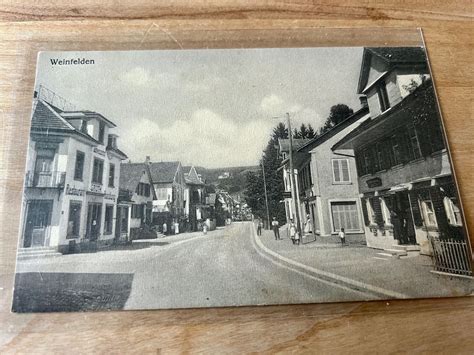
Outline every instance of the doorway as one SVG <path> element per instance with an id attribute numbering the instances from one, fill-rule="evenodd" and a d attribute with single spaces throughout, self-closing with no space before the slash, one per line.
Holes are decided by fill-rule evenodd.
<path id="1" fill-rule="evenodd" d="M 394 238 L 398 240 L 401 245 L 416 245 L 416 237 L 414 223 L 411 209 L 409 196 L 407 190 L 395 193 L 390 200 L 390 204 L 389 208 L 391 212 L 390 216 L 391 222 L 393 226 Z"/>
<path id="2" fill-rule="evenodd" d="M 24 248 L 39 246 L 45 246 L 47 228 L 51 225 L 51 216 L 53 204 L 53 200 L 31 200 L 27 206 L 27 213 L 23 244 Z"/>
<path id="3" fill-rule="evenodd" d="M 92 241 L 97 241 L 100 235 L 101 221 L 102 204 L 98 203 L 89 203 L 88 207 L 87 222 L 87 227 L 86 238 Z"/>

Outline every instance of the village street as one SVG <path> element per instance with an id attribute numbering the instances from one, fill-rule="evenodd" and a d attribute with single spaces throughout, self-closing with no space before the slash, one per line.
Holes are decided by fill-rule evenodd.
<path id="1" fill-rule="evenodd" d="M 196 233 L 186 239 L 181 236 L 170 237 L 144 242 L 130 250 L 109 250 L 86 254 L 66 255 L 54 258 L 25 260 L 18 264 L 19 277 L 16 288 L 24 288 L 24 292 L 18 293 L 22 299 L 17 299 L 18 305 L 27 309 L 38 307 L 44 310 L 93 310 L 125 308 L 130 309 L 266 304 L 354 300 L 368 298 L 367 294 L 322 281 L 286 266 L 278 265 L 256 247 L 254 239 L 254 229 L 251 222 L 233 223 L 233 224 L 204 235 Z"/>

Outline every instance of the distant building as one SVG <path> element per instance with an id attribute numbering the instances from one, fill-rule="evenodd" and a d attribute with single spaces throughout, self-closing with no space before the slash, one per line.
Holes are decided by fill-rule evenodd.
<path id="1" fill-rule="evenodd" d="M 49 247 L 67 252 L 69 245 L 80 244 L 85 247 L 88 243 L 108 244 L 113 242 L 115 231 L 115 220 L 120 170 L 120 162 L 128 157 L 117 146 L 117 136 L 111 132 L 116 125 L 97 112 L 76 110 L 72 111 L 64 111 L 37 97 L 34 101 L 25 182 L 23 212 L 24 216 L 21 243 L 22 248 Z"/>
<path id="2" fill-rule="evenodd" d="M 195 231 L 199 229 L 199 222 L 209 217 L 209 204 L 206 203 L 206 197 L 205 184 L 201 177 L 197 172 L 195 167 L 191 166 L 188 172 L 184 174 L 186 186 L 185 191 L 185 214 L 187 217 L 188 223 L 188 227 L 191 231 Z"/>
<path id="3" fill-rule="evenodd" d="M 152 213 L 153 201 L 156 197 L 154 187 L 152 182 L 148 164 L 144 163 L 125 163 L 121 165 L 120 178 L 120 191 L 119 202 L 124 206 L 119 206 L 117 214 L 117 224 L 120 228 L 117 229 L 117 237 L 124 239 L 136 239 L 141 237 L 148 231 L 143 228 L 151 226 L 152 222 Z M 120 217 L 126 215 L 128 220 L 125 223 Z M 123 234 L 128 232 L 128 236 Z M 118 233 L 120 230 L 120 236 Z"/>
<path id="4" fill-rule="evenodd" d="M 230 173 L 228 172 L 223 172 L 222 174 L 218 176 L 218 179 L 228 179 L 230 177 Z"/>
<path id="5" fill-rule="evenodd" d="M 147 162 L 149 166 L 151 179 L 156 193 L 156 198 L 153 202 L 153 206 L 152 210 L 153 216 L 153 223 L 161 227 L 165 222 L 168 227 L 175 223 L 179 223 L 182 229 L 186 223 L 186 216 L 185 212 L 187 208 L 185 197 L 186 184 L 184 174 L 180 161 L 173 161 L 171 162 Z"/>
<path id="6" fill-rule="evenodd" d="M 389 249 L 401 244 L 425 254 L 432 254 L 429 238 L 450 238 L 463 240 L 463 220 L 442 130 L 441 121 L 424 51 L 421 47 L 407 48 L 365 48 L 357 92 L 367 96 L 371 118 L 349 133 L 332 147 L 335 153 L 348 149 L 354 150 L 357 163 L 358 183 L 365 215 L 365 227 L 368 245 L 375 248 Z"/>

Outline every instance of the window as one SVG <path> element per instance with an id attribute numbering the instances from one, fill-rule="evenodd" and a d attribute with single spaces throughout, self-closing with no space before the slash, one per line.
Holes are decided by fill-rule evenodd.
<path id="1" fill-rule="evenodd" d="M 348 159 L 333 159 L 332 161 L 333 175 L 333 179 L 334 183 L 349 183 L 350 181 L 349 167 L 349 163 Z"/>
<path id="2" fill-rule="evenodd" d="M 79 151 L 77 151 L 76 154 L 75 169 L 74 176 L 74 180 L 82 181 L 83 179 L 83 171 L 84 167 L 85 155 L 83 152 Z"/>
<path id="3" fill-rule="evenodd" d="M 93 171 L 92 182 L 100 184 L 102 184 L 103 176 L 103 168 L 104 164 L 103 160 L 96 158 L 94 158 Z"/>
<path id="4" fill-rule="evenodd" d="M 105 214 L 104 230 L 104 234 L 112 234 L 113 224 L 113 214 L 114 206 L 112 205 L 106 205 Z"/>
<path id="5" fill-rule="evenodd" d="M 81 120 L 80 125 L 80 126 L 79 130 L 83 133 L 88 134 L 87 123 L 87 121 L 85 120 Z"/>
<path id="6" fill-rule="evenodd" d="M 390 108 L 390 104 L 386 87 L 386 83 L 385 81 L 381 81 L 378 86 L 377 89 L 377 93 L 379 101 L 381 112 L 383 112 Z"/>
<path id="7" fill-rule="evenodd" d="M 421 203 L 422 211 L 425 223 L 427 227 L 436 227 L 437 223 L 434 208 L 433 203 L 431 200 L 425 199 L 421 201 Z"/>
<path id="8" fill-rule="evenodd" d="M 167 200 L 168 198 L 168 189 L 166 188 L 159 188 L 155 190 L 157 196 L 157 200 Z"/>
<path id="9" fill-rule="evenodd" d="M 139 218 L 141 219 L 144 215 L 143 211 L 145 206 L 146 205 L 140 204 L 141 205 L 135 204 L 133 206 L 132 204 L 131 217 L 132 218 Z"/>
<path id="10" fill-rule="evenodd" d="M 105 126 L 105 124 L 104 122 L 100 122 L 99 125 L 99 130 L 98 141 L 102 144 L 104 144 Z"/>
<path id="11" fill-rule="evenodd" d="M 333 232 L 340 231 L 343 227 L 347 233 L 347 231 L 360 231 L 359 222 L 359 218 L 357 209 L 357 205 L 355 201 L 343 201 L 339 202 L 331 202 L 331 210 L 333 226 Z"/>
<path id="12" fill-rule="evenodd" d="M 79 237 L 80 224 L 81 210 L 81 203 L 79 202 L 75 202 L 71 201 L 70 203 L 69 210 L 69 214 L 67 230 L 67 238 L 70 238 Z"/>
<path id="13" fill-rule="evenodd" d="M 421 157 L 422 156 L 420 147 L 419 142 L 416 131 L 413 125 L 410 125 L 407 127 L 408 131 L 410 150 L 410 157 L 413 159 L 417 159 Z"/>
<path id="14" fill-rule="evenodd" d="M 445 211 L 448 219 L 448 223 L 451 225 L 456 226 L 462 226 L 462 217 L 460 208 L 457 205 L 457 199 L 455 198 L 445 197 L 443 200 Z"/>
<path id="15" fill-rule="evenodd" d="M 115 166 L 114 164 L 110 164 L 109 167 L 109 177 L 108 186 L 110 187 L 114 187 L 115 173 Z"/>

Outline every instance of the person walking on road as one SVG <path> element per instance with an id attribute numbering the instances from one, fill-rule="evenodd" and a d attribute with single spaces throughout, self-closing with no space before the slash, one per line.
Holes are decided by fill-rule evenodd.
<path id="1" fill-rule="evenodd" d="M 275 240 L 280 240 L 279 227 L 279 222 L 275 219 L 277 218 L 273 217 L 272 226 L 273 232 L 274 230 Z"/>
<path id="2" fill-rule="evenodd" d="M 343 248 L 346 243 L 345 239 L 345 235 L 344 228 L 341 228 L 339 233 L 338 234 L 339 237 L 341 241 L 341 245 Z"/>
<path id="3" fill-rule="evenodd" d="M 295 222 L 294 224 L 293 219 L 290 219 L 290 222 L 288 226 L 289 233 L 290 239 L 291 239 L 293 244 L 297 243 L 296 242 L 296 236 L 297 232 Z"/>
<path id="4" fill-rule="evenodd" d="M 259 218 L 258 217 L 257 224 L 257 235 L 260 236 L 261 236 L 262 232 L 262 224 L 263 224 L 261 219 Z"/>

